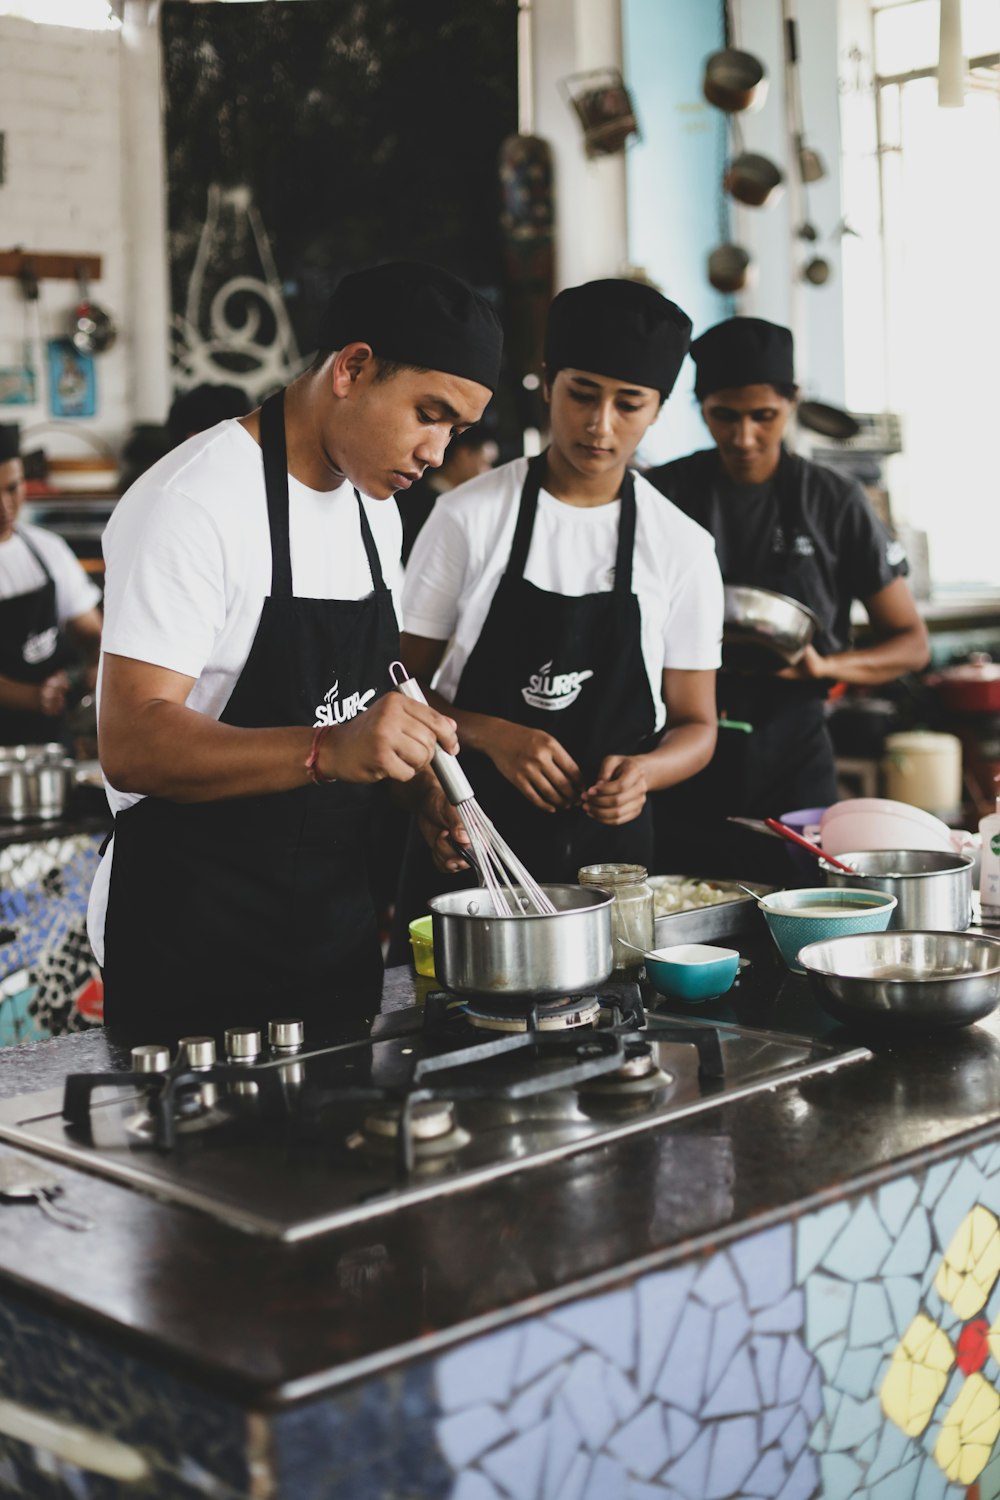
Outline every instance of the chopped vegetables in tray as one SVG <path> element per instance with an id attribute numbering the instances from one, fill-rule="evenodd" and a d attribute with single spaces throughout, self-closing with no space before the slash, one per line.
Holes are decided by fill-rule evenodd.
<path id="1" fill-rule="evenodd" d="M 679 876 L 658 876 L 650 880 L 654 895 L 654 916 L 663 916 L 740 899 L 742 893 L 737 886 Z"/>

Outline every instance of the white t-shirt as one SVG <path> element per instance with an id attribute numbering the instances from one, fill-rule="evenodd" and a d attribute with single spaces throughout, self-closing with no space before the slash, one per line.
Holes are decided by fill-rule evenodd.
<path id="1" fill-rule="evenodd" d="M 403 629 L 409 634 L 450 643 L 433 684 L 446 700 L 453 701 L 468 657 L 477 642 L 509 558 L 528 460 L 521 458 L 475 478 L 438 499 L 416 541 L 407 566 L 403 594 Z M 643 656 L 660 730 L 665 724 L 666 710 L 662 700 L 662 673 L 665 668 L 695 670 L 720 666 L 724 591 L 711 536 L 635 473 L 636 525 L 632 585 L 640 606 Z M 573 596 L 612 590 L 621 501 L 590 508 L 568 505 L 541 489 L 524 577 L 539 589 Z"/>
<path id="2" fill-rule="evenodd" d="M 100 590 L 89 577 L 62 536 L 33 525 L 18 523 L 17 533 L 0 543 L 0 600 L 12 599 L 40 588 L 46 582 L 44 571 L 24 540 L 25 533 L 54 579 L 57 622 L 60 628 L 94 608 L 101 602 Z"/>
<path id="3" fill-rule="evenodd" d="M 271 585 L 271 554 L 261 448 L 237 419 L 231 419 L 185 441 L 140 477 L 116 506 L 103 538 L 106 573 L 102 655 L 120 654 L 195 678 L 186 705 L 218 720 L 246 663 Z M 289 520 L 293 594 L 306 598 L 364 599 L 373 588 L 353 487 L 348 483 L 331 492 L 313 491 L 289 475 Z M 399 604 L 401 528 L 396 504 L 361 497 L 382 564 L 384 580 Z M 87 925 L 97 959 L 103 963 L 104 925 L 113 841 L 94 878 Z M 115 814 L 140 800 L 138 795 L 119 792 L 104 778 L 109 804 Z"/>

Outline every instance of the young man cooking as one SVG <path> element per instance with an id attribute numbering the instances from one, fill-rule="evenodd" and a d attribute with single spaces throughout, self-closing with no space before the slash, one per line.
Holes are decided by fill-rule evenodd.
<path id="1" fill-rule="evenodd" d="M 101 633 L 100 593 L 65 541 L 50 531 L 18 521 L 25 497 L 25 479 L 17 425 L 0 426 L 0 744 L 35 743 L 59 740 L 63 727 L 62 717 L 71 681 L 65 668 L 79 655 L 92 687 L 100 649 Z"/>
<path id="2" fill-rule="evenodd" d="M 441 461 L 451 437 L 479 418 L 496 386 L 501 352 L 500 326 L 489 304 L 450 274 L 431 266 L 397 262 L 346 276 L 335 291 L 319 330 L 319 353 L 311 369 L 244 419 L 227 421 L 181 445 L 141 477 L 117 507 L 105 537 L 107 580 L 99 723 L 102 764 L 116 818 L 114 837 L 96 876 L 89 912 L 90 937 L 104 970 L 106 1022 L 153 1038 L 273 1017 L 368 1006 L 381 981 L 381 955 L 363 866 L 370 784 L 387 778 L 406 787 L 429 835 L 443 839 L 451 815 L 427 766 L 437 744 L 457 750 L 454 721 L 388 689 L 399 638 L 392 596 L 400 549 L 399 516 L 391 497 Z"/>
<path id="3" fill-rule="evenodd" d="M 696 368 L 695 390 L 715 446 L 650 471 L 648 480 L 713 535 L 724 581 L 769 589 L 801 601 L 819 617 L 819 632 L 798 663 L 770 677 L 722 671 L 718 685 L 719 714 L 752 730 L 720 728 L 715 760 L 679 797 L 667 792 L 655 805 L 661 868 L 785 882 L 790 868 L 783 848 L 725 823 L 727 813 L 761 818 L 836 801 L 834 754 L 823 703 L 832 681 L 876 685 L 926 665 L 927 634 L 904 576 L 908 568 L 902 547 L 881 526 L 858 483 L 787 452 L 781 442 L 797 396 L 791 331 L 760 319 L 735 317 L 710 329 L 691 346 Z M 850 612 L 853 599 L 863 600 L 876 640 L 858 649 L 850 645 Z"/>
<path id="4" fill-rule="evenodd" d="M 459 724 L 464 766 L 482 806 L 536 879 L 575 882 L 580 866 L 601 861 L 649 864 L 653 853 L 647 793 L 686 780 L 709 761 L 715 742 L 714 682 L 722 633 L 722 586 L 710 537 L 630 470 L 628 462 L 672 389 L 688 347 L 691 323 L 683 311 L 649 286 L 623 280 L 599 280 L 561 292 L 550 308 L 545 341 L 545 393 L 551 416 L 551 446 L 536 459 L 510 462 L 440 498 L 413 548 L 404 589 L 403 661 L 427 687 L 436 674 L 434 698 Z M 398 955 L 405 926 L 442 882 L 411 836 L 391 953 Z"/>

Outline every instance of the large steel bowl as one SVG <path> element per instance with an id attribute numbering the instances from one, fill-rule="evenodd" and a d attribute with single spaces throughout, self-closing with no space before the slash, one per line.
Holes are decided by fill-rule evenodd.
<path id="1" fill-rule="evenodd" d="M 913 1032 L 966 1026 L 991 1013 L 1000 1003 L 1000 940 L 968 933 L 892 930 L 827 940 L 805 946 L 798 955 L 819 1003 L 837 1019 L 849 1025 Z"/>
<path id="2" fill-rule="evenodd" d="M 486 892 L 479 887 L 447 892 L 429 900 L 433 921 L 434 961 L 437 980 L 448 990 L 459 995 L 482 995 L 511 999 L 568 997 L 592 992 L 610 977 L 614 964 L 611 923 L 612 894 L 602 888 L 555 884 L 542 887 L 556 908 L 555 914 L 496 915 Z"/>
<path id="3" fill-rule="evenodd" d="M 969 927 L 972 916 L 972 880 L 974 861 L 969 856 L 922 849 L 877 850 L 839 853 L 838 859 L 854 868 L 855 875 L 846 875 L 821 861 L 820 865 L 826 885 L 879 890 L 897 897 L 897 905 L 889 924 L 890 929 L 964 931 Z"/>
<path id="4" fill-rule="evenodd" d="M 772 670 L 783 665 L 794 665 L 814 638 L 819 625 L 816 615 L 799 601 L 772 591 L 751 586 L 726 584 L 725 589 L 723 648 L 725 666 L 735 670 Z"/>

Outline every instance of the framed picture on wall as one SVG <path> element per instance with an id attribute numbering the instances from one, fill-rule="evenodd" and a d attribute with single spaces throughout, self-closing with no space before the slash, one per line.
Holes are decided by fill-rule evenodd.
<path id="1" fill-rule="evenodd" d="M 96 414 L 96 378 L 93 357 L 78 350 L 69 338 L 49 339 L 47 346 L 49 378 L 50 409 L 53 416 L 68 418 L 91 417 Z"/>

